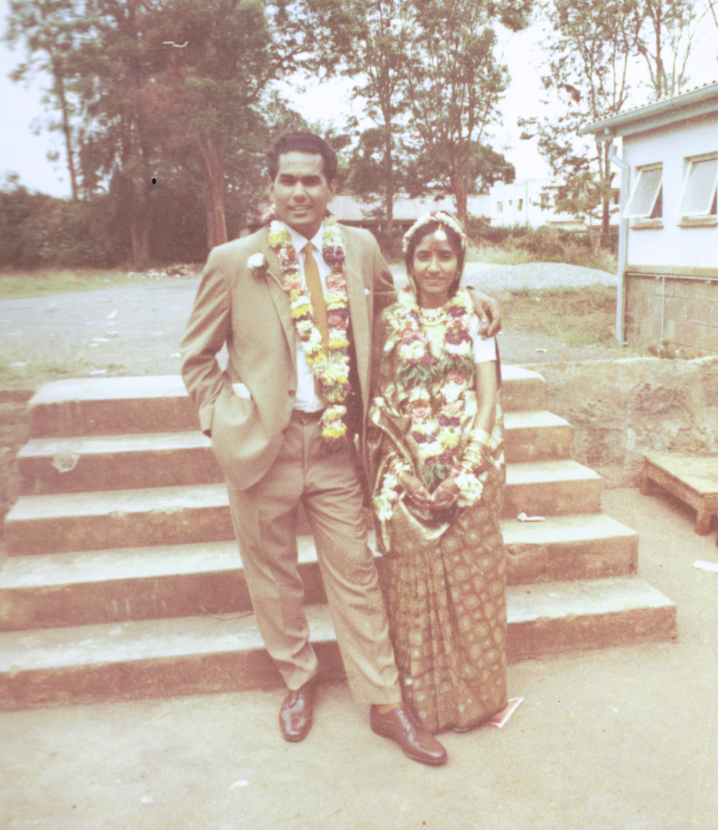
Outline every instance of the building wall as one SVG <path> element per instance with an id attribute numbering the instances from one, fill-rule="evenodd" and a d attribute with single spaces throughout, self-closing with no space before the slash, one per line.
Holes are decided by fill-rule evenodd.
<path id="1" fill-rule="evenodd" d="M 694 279 L 646 274 L 628 273 L 626 281 L 626 337 L 629 344 L 644 347 L 655 346 L 665 343 L 678 350 L 679 355 L 689 358 L 718 353 L 718 269 L 714 279 Z"/>
<path id="2" fill-rule="evenodd" d="M 686 158 L 718 150 L 718 112 L 711 116 L 683 122 L 649 132 L 625 137 L 623 141 L 623 158 L 631 167 L 631 185 L 636 181 L 636 167 L 659 162 L 663 163 L 663 222 L 653 224 L 630 219 L 627 244 L 627 265 L 658 266 L 678 266 L 694 268 L 718 268 L 718 224 L 711 227 L 680 227 L 679 205 L 686 168 Z"/>
<path id="3" fill-rule="evenodd" d="M 626 337 L 629 344 L 645 347 L 665 344 L 687 357 L 718 352 L 718 223 L 702 226 L 681 227 L 680 202 L 688 158 L 718 150 L 718 113 L 712 116 L 695 119 L 623 138 L 623 158 L 631 167 L 631 184 L 636 181 L 636 167 L 659 162 L 663 165 L 662 220 L 629 220 L 625 285 Z"/>

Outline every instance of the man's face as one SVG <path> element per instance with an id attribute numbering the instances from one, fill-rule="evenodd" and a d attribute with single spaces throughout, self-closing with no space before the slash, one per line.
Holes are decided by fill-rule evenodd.
<path id="1" fill-rule="evenodd" d="M 270 191 L 279 219 L 306 238 L 311 239 L 319 230 L 327 207 L 334 197 L 336 182 L 327 182 L 324 172 L 324 161 L 322 155 L 295 151 L 280 154 L 277 176 L 270 186 Z"/>

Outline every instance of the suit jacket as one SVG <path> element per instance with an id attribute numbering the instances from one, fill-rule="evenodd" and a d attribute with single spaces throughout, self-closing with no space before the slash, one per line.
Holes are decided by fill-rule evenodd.
<path id="1" fill-rule="evenodd" d="M 182 344 L 182 376 L 189 393 L 198 408 L 201 428 L 212 437 L 212 448 L 231 485 L 241 490 L 250 487 L 264 475 L 276 457 L 293 410 L 297 384 L 295 332 L 288 297 L 281 286 L 278 259 L 268 244 L 268 230 L 264 228 L 254 234 L 217 247 L 210 253 Z M 341 225 L 345 249 L 344 269 L 350 310 L 353 372 L 358 381 L 361 403 L 361 446 L 364 450 L 364 426 L 370 395 L 371 355 L 371 334 L 375 318 L 396 299 L 392 278 L 373 235 L 367 231 Z M 270 267 L 261 277 L 254 274 L 246 264 L 249 256 L 261 251 Z M 215 356 L 226 343 L 228 352 L 227 368 L 222 372 Z M 232 385 L 242 383 L 241 396 L 234 393 Z"/>

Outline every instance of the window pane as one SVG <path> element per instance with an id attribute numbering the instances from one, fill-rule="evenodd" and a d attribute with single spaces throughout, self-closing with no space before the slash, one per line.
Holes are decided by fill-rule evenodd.
<path id="1" fill-rule="evenodd" d="M 704 215 L 709 213 L 716 184 L 716 176 L 718 172 L 718 159 L 706 159 L 692 162 L 689 169 L 688 178 L 680 211 L 682 215 Z"/>
<path id="2" fill-rule="evenodd" d="M 639 172 L 639 177 L 633 194 L 625 215 L 628 217 L 645 217 L 650 215 L 656 194 L 662 178 L 662 167 L 656 168 L 644 169 Z"/>

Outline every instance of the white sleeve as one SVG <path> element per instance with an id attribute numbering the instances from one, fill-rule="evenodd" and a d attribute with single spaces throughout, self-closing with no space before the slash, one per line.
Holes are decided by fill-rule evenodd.
<path id="1" fill-rule="evenodd" d="M 474 364 L 485 362 L 496 361 L 496 347 L 495 338 L 482 339 L 479 333 L 479 322 L 477 317 L 474 313 L 471 318 L 469 329 L 469 333 L 472 339 L 474 360 Z"/>

